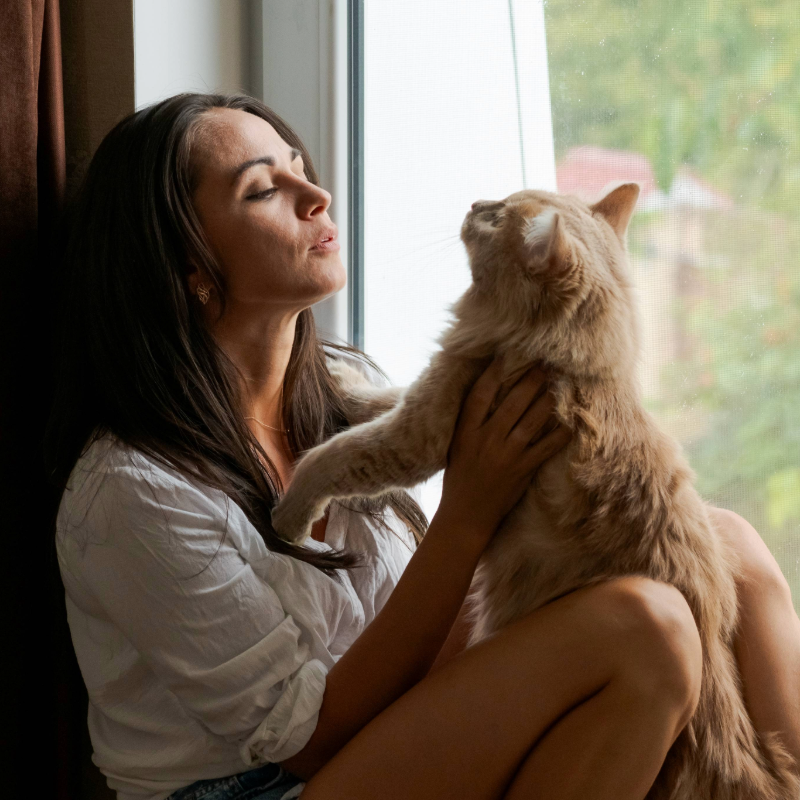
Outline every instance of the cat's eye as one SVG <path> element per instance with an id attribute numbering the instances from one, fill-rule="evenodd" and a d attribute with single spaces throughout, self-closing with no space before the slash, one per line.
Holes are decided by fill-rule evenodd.
<path id="1" fill-rule="evenodd" d="M 491 206 L 483 209 L 477 209 L 473 212 L 475 217 L 481 221 L 489 224 L 494 227 L 498 227 L 502 222 L 503 217 L 502 213 L 502 209 L 495 206 Z"/>
<path id="2" fill-rule="evenodd" d="M 503 221 L 503 217 L 502 213 L 496 210 L 488 210 L 480 213 L 479 214 L 481 221 L 487 223 L 493 227 L 499 227 Z"/>

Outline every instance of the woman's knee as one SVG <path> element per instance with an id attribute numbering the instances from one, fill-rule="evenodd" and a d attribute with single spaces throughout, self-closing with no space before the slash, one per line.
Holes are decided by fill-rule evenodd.
<path id="1" fill-rule="evenodd" d="M 679 709 L 684 724 L 692 715 L 699 699 L 702 673 L 702 648 L 698 631 L 691 611 L 684 597 L 675 587 L 640 576 L 629 576 L 612 580 L 595 587 L 597 597 L 593 598 L 596 611 L 611 628 L 612 639 L 617 649 L 620 674 L 633 689 Z"/>

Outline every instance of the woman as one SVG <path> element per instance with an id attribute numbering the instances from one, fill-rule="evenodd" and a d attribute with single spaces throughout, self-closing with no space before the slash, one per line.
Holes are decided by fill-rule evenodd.
<path id="1" fill-rule="evenodd" d="M 701 667 L 698 635 L 686 603 L 675 588 L 632 576 L 576 591 L 465 651 L 462 607 L 480 554 L 541 463 L 565 444 L 569 433 L 546 425 L 552 409 L 537 369 L 520 379 L 493 413 L 488 410 L 501 387 L 496 363 L 487 368 L 467 397 L 451 444 L 440 506 L 423 539 L 425 520 L 412 496 L 399 492 L 352 508 L 334 503 L 305 548 L 282 543 L 270 529 L 270 510 L 287 484 L 297 455 L 348 425 L 325 359 L 348 358 L 376 381 L 376 372 L 356 353 L 319 343 L 309 307 L 344 286 L 345 275 L 327 210 L 332 197 L 319 186 L 308 153 L 289 125 L 252 98 L 182 94 L 139 112 L 110 133 L 93 159 L 75 214 L 65 273 L 60 386 L 47 436 L 51 471 L 64 486 L 56 538 L 73 639 L 91 700 L 89 720 L 96 761 L 121 798 L 238 798 L 326 800 L 364 798 L 643 798 L 696 704 Z M 779 569 L 753 529 L 730 512 L 717 511 L 716 522 L 742 555 L 740 662 L 751 712 L 760 730 L 778 730 L 800 758 L 800 625 Z"/>

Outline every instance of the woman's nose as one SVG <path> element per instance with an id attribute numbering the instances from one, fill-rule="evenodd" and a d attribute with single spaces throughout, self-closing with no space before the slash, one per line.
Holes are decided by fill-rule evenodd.
<path id="1" fill-rule="evenodd" d="M 300 204 L 300 212 L 302 216 L 312 217 L 316 214 L 323 212 L 331 205 L 332 197 L 329 192 L 321 187 L 312 185 L 301 199 Z"/>

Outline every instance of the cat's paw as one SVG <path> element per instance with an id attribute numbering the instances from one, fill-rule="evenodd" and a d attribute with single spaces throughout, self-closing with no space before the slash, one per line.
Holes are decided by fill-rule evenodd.
<path id="1" fill-rule="evenodd" d="M 368 379 L 357 369 L 342 359 L 331 359 L 328 364 L 328 368 L 330 373 L 334 378 L 345 393 L 349 393 L 356 387 L 366 387 L 370 386 Z"/>
<path id="2" fill-rule="evenodd" d="M 315 521 L 323 516 L 324 507 L 320 509 L 310 506 L 299 498 L 297 494 L 290 490 L 272 510 L 272 524 L 275 531 L 280 538 L 286 541 L 297 544 L 303 544 L 310 535 L 312 526 Z"/>

